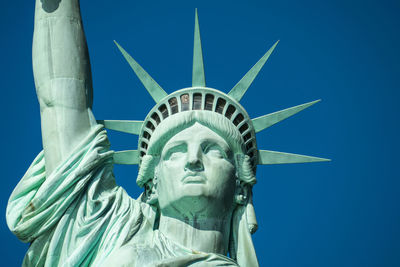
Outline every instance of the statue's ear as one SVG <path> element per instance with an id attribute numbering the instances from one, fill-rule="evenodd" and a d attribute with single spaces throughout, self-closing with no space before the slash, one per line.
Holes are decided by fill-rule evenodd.
<path id="1" fill-rule="evenodd" d="M 143 187 L 144 187 L 147 182 L 153 179 L 156 166 L 157 166 L 159 161 L 159 156 L 145 155 L 142 159 L 139 170 L 136 182 L 137 182 L 138 186 Z"/>
<path id="2" fill-rule="evenodd" d="M 158 203 L 157 184 L 157 178 L 156 171 L 159 160 L 159 157 L 150 155 L 145 155 L 142 159 L 140 166 L 138 175 L 137 179 L 137 183 L 140 187 L 144 187 L 144 193 L 141 200 L 151 205 Z"/>
<path id="3" fill-rule="evenodd" d="M 235 203 L 239 205 L 246 205 L 249 197 L 249 190 L 248 185 L 247 185 L 238 179 L 236 180 L 235 199 Z"/>
<path id="4" fill-rule="evenodd" d="M 236 175 L 239 180 L 245 182 L 246 184 L 253 185 L 256 183 L 255 173 L 252 167 L 251 161 L 249 156 L 242 153 L 238 153 L 234 155 L 236 156 L 235 157 Z"/>
<path id="5" fill-rule="evenodd" d="M 242 153 L 237 153 L 239 154 L 235 154 L 236 176 L 237 177 L 235 197 L 235 202 L 240 205 L 246 205 L 251 197 L 251 189 L 253 184 L 255 184 L 256 180 L 254 173 L 252 169 L 249 156 Z"/>
<path id="6" fill-rule="evenodd" d="M 144 199 L 143 200 L 150 205 L 153 205 L 157 203 L 158 202 L 157 183 L 156 177 L 155 176 L 152 180 L 147 182 L 145 186 L 144 197 Z"/>

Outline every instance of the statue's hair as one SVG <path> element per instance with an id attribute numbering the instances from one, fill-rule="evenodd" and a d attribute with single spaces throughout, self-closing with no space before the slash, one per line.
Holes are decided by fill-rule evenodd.
<path id="1" fill-rule="evenodd" d="M 145 186 L 148 182 L 154 178 L 154 172 L 155 168 L 158 163 L 163 147 L 168 141 L 172 137 L 183 130 L 190 127 L 196 123 L 201 124 L 209 128 L 225 139 L 235 155 L 235 165 L 237 172 L 238 179 L 246 184 L 253 185 L 256 181 L 254 173 L 252 169 L 249 156 L 244 154 L 244 143 L 240 133 L 230 120 L 219 114 L 214 112 L 195 110 L 194 111 L 190 111 L 179 113 L 167 118 L 158 125 L 150 140 L 148 147 L 147 154 L 142 158 L 137 179 L 137 184 L 141 187 Z"/>
<path id="2" fill-rule="evenodd" d="M 187 111 L 176 114 L 167 118 L 158 125 L 153 133 L 148 145 L 148 149 L 147 154 L 159 156 L 166 142 L 172 137 L 183 130 L 193 125 L 197 122 L 209 128 L 224 138 L 231 148 L 236 153 L 243 153 L 244 150 L 242 138 L 240 133 L 230 120 L 220 114 L 210 111 L 195 110 L 191 111 Z"/>

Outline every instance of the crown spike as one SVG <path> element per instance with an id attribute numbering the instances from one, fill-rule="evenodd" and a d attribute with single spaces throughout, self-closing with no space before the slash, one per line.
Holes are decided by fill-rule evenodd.
<path id="1" fill-rule="evenodd" d="M 246 92 L 258 74 L 261 69 L 264 65 L 275 48 L 279 41 L 277 41 L 264 55 L 246 74 L 231 90 L 228 94 L 230 96 L 235 99 L 235 100 L 240 101 L 243 96 Z"/>
<path id="2" fill-rule="evenodd" d="M 155 101 L 157 103 L 162 99 L 168 95 L 152 77 L 133 59 L 116 41 L 114 41 L 117 46 L 135 73 L 146 89 Z"/>
<path id="3" fill-rule="evenodd" d="M 139 154 L 138 150 L 128 150 L 124 151 L 118 151 L 114 153 L 113 158 L 115 164 L 132 165 L 138 165 L 139 163 Z"/>
<path id="4" fill-rule="evenodd" d="M 310 102 L 289 108 L 279 111 L 272 113 L 259 117 L 252 119 L 253 126 L 256 133 L 257 133 L 283 120 L 294 115 L 299 112 L 319 102 L 321 100 L 316 100 L 311 102 Z"/>
<path id="5" fill-rule="evenodd" d="M 139 121 L 121 120 L 100 120 L 96 121 L 100 124 L 103 124 L 105 128 L 112 130 L 123 132 L 136 135 L 139 135 L 143 124 L 143 121 Z"/>
<path id="6" fill-rule="evenodd" d="M 261 165 L 282 164 L 297 163 L 301 163 L 320 162 L 331 161 L 330 159 L 308 156 L 304 155 L 294 154 L 282 152 L 273 151 L 265 150 L 259 150 L 258 153 L 258 164 Z"/>
<path id="7" fill-rule="evenodd" d="M 193 60 L 192 81 L 192 85 L 193 87 L 197 86 L 206 87 L 203 59 L 201 40 L 200 33 L 199 25 L 197 8 L 196 7 L 195 14 L 195 20 L 194 39 Z"/>

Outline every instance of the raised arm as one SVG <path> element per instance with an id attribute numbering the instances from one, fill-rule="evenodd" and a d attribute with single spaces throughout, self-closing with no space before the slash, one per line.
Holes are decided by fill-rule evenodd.
<path id="1" fill-rule="evenodd" d="M 46 173 L 50 174 L 58 164 L 66 158 L 76 146 L 88 133 L 92 126 L 96 124 L 91 111 L 92 99 L 92 83 L 89 56 L 80 13 L 79 0 L 36 0 L 35 15 L 35 26 L 33 42 L 33 68 L 35 80 L 36 90 L 40 105 L 41 122 L 43 143 L 46 163 Z"/>

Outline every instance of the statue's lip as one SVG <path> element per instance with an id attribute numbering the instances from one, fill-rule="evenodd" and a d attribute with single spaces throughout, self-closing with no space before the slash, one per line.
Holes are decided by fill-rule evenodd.
<path id="1" fill-rule="evenodd" d="M 184 176 L 184 177 L 181 181 L 185 184 L 203 184 L 207 181 L 206 180 L 204 176 L 205 175 L 196 172 L 192 173 L 189 173 Z"/>

